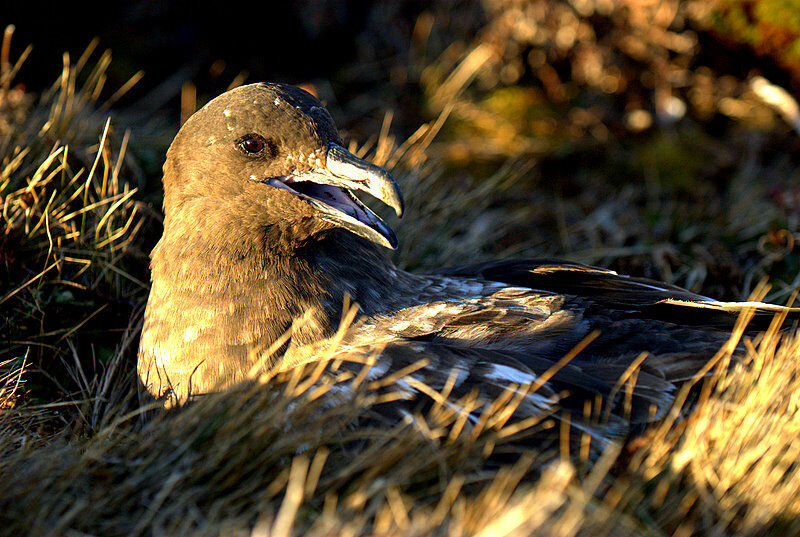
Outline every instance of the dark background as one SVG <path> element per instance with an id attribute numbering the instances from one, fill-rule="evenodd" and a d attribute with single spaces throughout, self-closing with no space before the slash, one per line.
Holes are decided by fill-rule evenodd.
<path id="1" fill-rule="evenodd" d="M 791 92 L 799 88 L 800 59 L 793 56 L 800 32 L 783 2 L 680 0 L 611 2 L 603 0 L 406 0 L 306 0 L 291 2 L 130 1 L 115 2 L 7 2 L 0 14 L 0 25 L 15 24 L 11 61 L 30 43 L 34 51 L 13 81 L 31 98 L 56 81 L 67 51 L 73 63 L 96 36 L 100 40 L 79 80 L 106 48 L 113 53 L 100 104 L 140 70 L 145 75 L 111 109 L 113 129 L 131 128 L 132 181 L 155 213 L 160 205 L 160 169 L 167 145 L 185 116 L 233 84 L 269 80 L 303 84 L 325 102 L 347 140 L 362 145 L 370 158 L 381 130 L 398 144 L 449 109 L 449 117 L 425 154 L 447 180 L 438 189 L 481 184 L 503 169 L 521 170 L 510 188 L 494 191 L 481 208 L 452 215 L 453 237 L 430 244 L 418 237 L 406 244 L 420 245 L 413 254 L 401 252 L 401 264 L 414 268 L 459 263 L 445 242 L 476 235 L 481 221 L 499 236 L 476 245 L 479 257 L 521 255 L 565 257 L 679 284 L 718 298 L 745 298 L 761 276 L 783 282 L 778 300 L 787 296 L 800 266 L 797 246 L 776 257 L 765 255 L 764 244 L 784 252 L 783 232 L 796 233 L 799 219 L 800 145 L 786 118 L 752 92 L 751 83 L 758 75 Z M 478 48 L 488 52 L 488 58 L 462 87 L 448 94 L 448 80 Z"/>
<path id="2" fill-rule="evenodd" d="M 223 90 L 240 74 L 248 82 L 267 80 L 300 83 L 325 81 L 319 90 L 328 98 L 350 99 L 370 84 L 391 82 L 392 73 L 402 69 L 407 60 L 408 43 L 414 22 L 427 3 L 420 1 L 373 2 L 362 0 L 309 0 L 288 2 L 128 1 L 115 2 L 6 2 L 0 15 L 0 26 L 15 24 L 14 47 L 17 53 L 27 44 L 34 44 L 33 54 L 16 79 L 34 92 L 49 87 L 62 65 L 62 52 L 69 52 L 74 62 L 94 37 L 100 38 L 99 49 L 111 49 L 113 60 L 107 72 L 109 93 L 119 87 L 138 71 L 143 70 L 145 75 L 120 103 L 120 107 L 131 105 L 144 109 L 159 108 L 177 117 L 178 93 L 183 82 L 192 81 L 198 86 L 198 101 L 207 100 Z"/>

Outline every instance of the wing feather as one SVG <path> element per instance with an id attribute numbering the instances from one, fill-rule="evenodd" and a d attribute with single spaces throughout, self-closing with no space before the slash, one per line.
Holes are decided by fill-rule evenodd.
<path id="1" fill-rule="evenodd" d="M 731 328 L 739 315 L 748 310 L 754 313 L 753 319 L 748 326 L 750 332 L 764 331 L 778 314 L 786 314 L 788 323 L 796 323 L 800 318 L 800 309 L 759 302 L 722 302 L 694 293 L 673 285 L 642 278 L 621 275 L 611 270 L 567 261 L 548 259 L 520 259 L 504 261 L 493 261 L 440 270 L 443 275 L 483 279 L 532 289 L 572 295 L 596 301 L 609 308 L 632 311 L 641 318 L 649 318 L 701 327 L 724 329 Z"/>

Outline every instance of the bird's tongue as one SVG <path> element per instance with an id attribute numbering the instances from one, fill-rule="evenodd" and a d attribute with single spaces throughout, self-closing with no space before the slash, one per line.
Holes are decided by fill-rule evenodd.
<path id="1" fill-rule="evenodd" d="M 323 203 L 367 225 L 373 225 L 375 219 L 356 203 L 352 196 L 339 187 L 318 184 L 311 181 L 298 181 L 291 176 L 283 180 L 272 179 L 266 183 L 271 186 L 284 189 L 303 196 Z"/>
<path id="2" fill-rule="evenodd" d="M 368 225 L 371 223 L 368 214 L 355 204 L 350 196 L 349 196 L 340 188 L 327 185 L 320 185 L 310 181 L 299 181 L 291 183 L 290 187 L 297 192 L 318 200 Z"/>

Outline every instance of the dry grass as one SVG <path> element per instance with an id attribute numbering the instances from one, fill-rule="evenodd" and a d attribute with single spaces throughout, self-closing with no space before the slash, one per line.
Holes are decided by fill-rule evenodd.
<path id="1" fill-rule="evenodd" d="M 0 253 L 8 283 L 1 295 L 3 347 L 0 353 L 0 534 L 97 535 L 116 534 L 335 535 L 787 535 L 800 533 L 800 379 L 797 371 L 800 337 L 772 332 L 745 343 L 748 355 L 730 370 L 721 366 L 687 419 L 668 421 L 624 445 L 612 445 L 594 462 L 544 441 L 564 435 L 547 417 L 519 431 L 513 422 L 475 430 L 439 406 L 412 422 L 386 423 L 373 411 L 388 395 L 343 370 L 317 368 L 318 360 L 362 360 L 330 349 L 316 353 L 310 363 L 201 399 L 189 407 L 141 419 L 133 384 L 135 350 L 146 289 L 146 257 L 157 219 L 131 184 L 139 182 L 137 163 L 126 149 L 136 137 L 120 133 L 98 101 L 108 57 L 90 63 L 91 50 L 72 65 L 68 60 L 53 89 L 36 100 L 12 84 L 13 62 L 0 61 L 0 192 L 3 208 Z M 784 169 L 763 159 L 763 138 L 746 138 L 757 147 L 734 167 L 735 182 L 722 205 L 736 208 L 735 217 L 722 217 L 695 199 L 677 200 L 635 184 L 608 195 L 609 190 L 586 176 L 575 181 L 595 199 L 547 194 L 540 163 L 529 151 L 490 168 L 453 170 L 448 136 L 440 146 L 433 142 L 448 115 L 474 109 L 481 100 L 466 90 L 489 59 L 478 43 L 438 58 L 440 70 L 451 61 L 452 75 L 436 80 L 429 70 L 433 119 L 403 144 L 392 139 L 389 116 L 379 138 L 354 150 L 396 170 L 409 203 L 398 263 L 411 268 L 462 262 L 465 250 L 477 256 L 566 253 L 577 259 L 615 263 L 641 270 L 645 258 L 674 281 L 685 283 L 691 275 L 671 270 L 689 258 L 700 273 L 693 280 L 704 290 L 714 283 L 715 250 L 708 244 L 723 236 L 740 271 L 732 293 L 750 292 L 744 273 L 754 280 L 776 265 L 792 277 L 793 247 L 770 235 L 764 217 L 781 211 L 752 193 L 764 188 L 758 180 Z M 784 297 L 797 283 L 772 277 Z M 683 226 L 687 214 L 698 217 L 699 227 Z M 350 396 L 336 388 L 342 383 L 355 388 Z M 661 225 L 680 227 L 679 231 L 659 232 Z M 647 211 L 660 214 L 649 224 Z"/>
<path id="2" fill-rule="evenodd" d="M 184 410 L 158 416 L 141 426 L 137 413 L 118 412 L 114 420 L 83 440 L 65 432 L 58 438 L 15 441 L 5 433 L 0 466 L 0 501 L 6 534 L 295 534 L 594 535 L 598 534 L 685 535 L 690 533 L 757 535 L 800 530 L 797 497 L 798 403 L 797 338 L 783 340 L 775 334 L 765 336 L 744 362 L 722 376 L 689 418 L 667 429 L 653 431 L 632 454 L 613 445 L 589 470 L 578 470 L 565 455 L 541 467 L 548 457 L 526 443 L 512 442 L 502 429 L 476 434 L 437 413 L 418 417 L 417 423 L 384 424 L 370 415 L 378 395 L 366 384 L 351 397 L 336 396 L 335 385 L 353 382 L 353 375 L 332 375 L 321 383 L 304 382 L 314 367 L 283 373 L 266 384 L 257 383 L 204 398 Z M 510 450 L 519 456 L 515 463 L 500 455 Z M 8 411 L 3 420 L 18 419 Z"/>
<path id="3" fill-rule="evenodd" d="M 0 202 L 2 206 L 0 253 L 8 284 L 0 297 L 4 327 L 4 347 L 0 353 L 4 374 L 13 377 L 13 372 L 25 368 L 28 399 L 50 404 L 54 398 L 94 400 L 80 411 L 86 424 L 98 425 L 103 404 L 112 398 L 110 380 L 117 372 L 121 352 L 137 340 L 127 335 L 132 311 L 139 307 L 148 289 L 142 268 L 144 257 L 136 240 L 145 221 L 139 209 L 147 209 L 135 199 L 138 190 L 129 186 L 134 174 L 126 155 L 130 132 L 119 135 L 97 101 L 111 56 L 103 53 L 90 70 L 86 66 L 95 46 L 91 46 L 73 65 L 65 54 L 63 72 L 51 88 L 35 101 L 19 87 L 11 87 L 12 67 L 2 73 L 0 103 L 5 127 L 0 133 Z M 6 32 L 6 44 L 12 33 Z"/>

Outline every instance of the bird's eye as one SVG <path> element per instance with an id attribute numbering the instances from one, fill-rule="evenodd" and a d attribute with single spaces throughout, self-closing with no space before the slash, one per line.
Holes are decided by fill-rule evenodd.
<path id="1" fill-rule="evenodd" d="M 266 140 L 261 136 L 257 134 L 249 134 L 238 140 L 237 146 L 240 150 L 249 155 L 258 155 L 264 150 L 267 145 Z"/>

